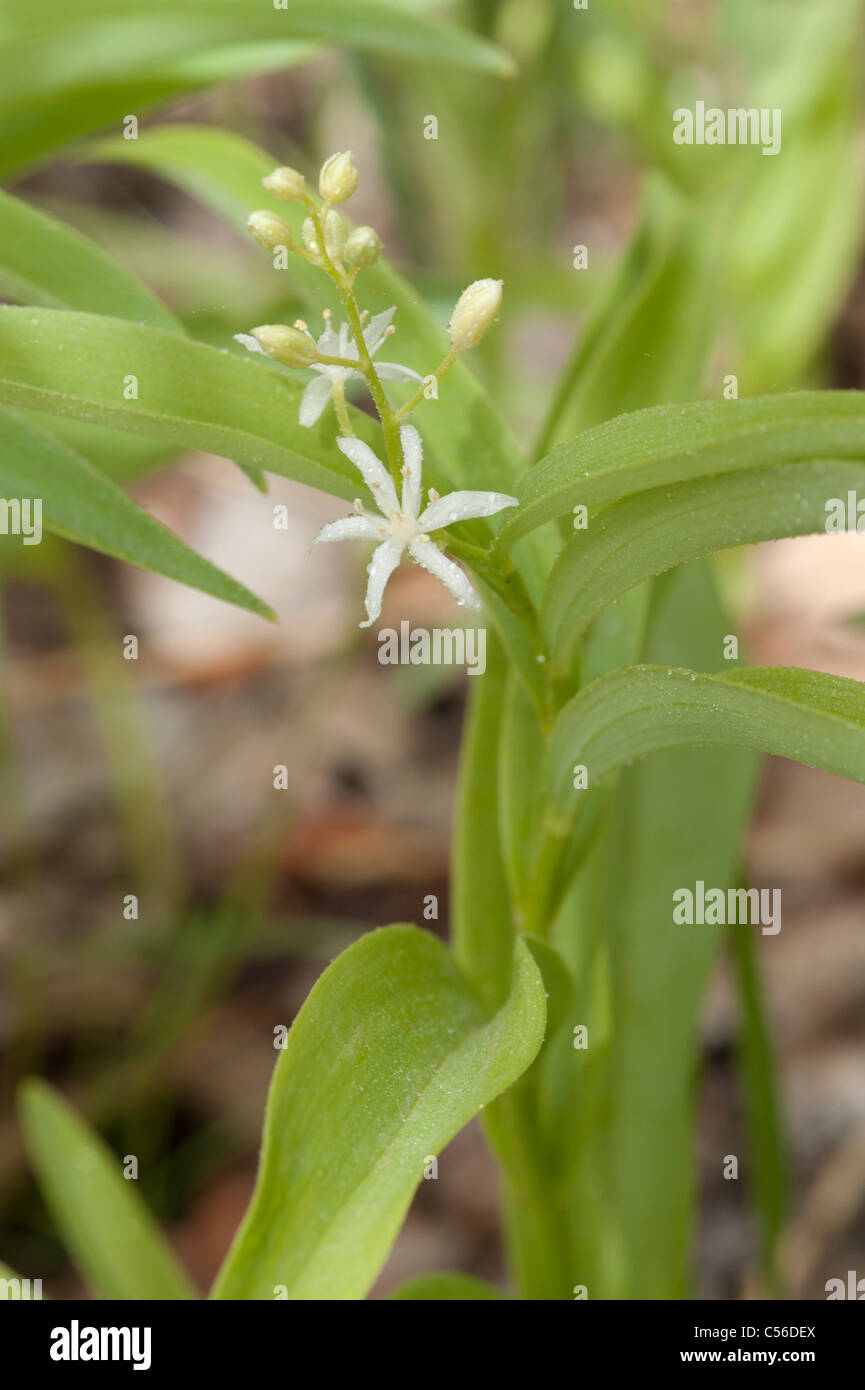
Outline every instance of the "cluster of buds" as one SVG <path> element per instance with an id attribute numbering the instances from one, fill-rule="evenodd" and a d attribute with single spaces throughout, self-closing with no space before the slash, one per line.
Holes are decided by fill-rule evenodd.
<path id="1" fill-rule="evenodd" d="M 356 275 L 376 263 L 382 251 L 379 236 L 371 226 L 350 227 L 338 208 L 354 195 L 360 178 L 351 151 L 334 153 L 321 165 L 316 202 L 301 172 L 286 166 L 277 168 L 262 180 L 263 187 L 278 202 L 300 204 L 307 210 L 296 239 L 294 229 L 277 212 L 259 209 L 249 217 L 248 230 L 260 245 L 275 256 L 293 253 L 324 270 L 333 281 L 344 301 L 353 299 Z M 377 345 L 394 331 L 389 321 L 393 311 L 388 311 L 388 326 L 379 332 L 380 314 L 363 333 L 364 344 L 359 349 L 357 326 L 366 316 L 360 314 L 351 325 L 333 328 L 326 314 L 325 332 L 316 340 L 301 320 L 294 325 L 263 325 L 238 338 L 248 349 L 265 353 L 286 366 L 311 369 L 328 378 L 336 388 L 335 399 L 350 378 L 364 376 Z M 450 351 L 434 373 L 426 377 L 396 363 L 376 363 L 381 379 L 415 381 L 420 389 L 395 414 L 402 419 L 428 394 L 431 380 L 439 381 L 459 354 L 477 345 L 498 315 L 502 300 L 502 281 L 491 279 L 475 280 L 460 296 L 449 322 Z M 301 416 L 305 424 L 318 419 L 309 401 Z M 316 385 L 309 400 L 324 400 L 320 386 Z"/>
<path id="2" fill-rule="evenodd" d="M 256 211 L 249 219 L 248 227 L 254 238 L 266 249 L 273 252 L 283 249 L 296 253 L 326 269 L 332 268 L 352 279 L 357 272 L 375 264 L 381 253 L 381 242 L 375 230 L 368 225 L 350 229 L 336 207 L 347 201 L 356 190 L 359 176 L 351 151 L 335 153 L 321 167 L 318 184 L 321 206 L 317 212 L 302 174 L 289 167 L 279 167 L 262 181 L 265 189 L 278 201 L 305 203 L 312 213 L 304 221 L 301 234 L 302 246 L 298 246 L 288 223 L 276 214 L 268 211 Z"/>

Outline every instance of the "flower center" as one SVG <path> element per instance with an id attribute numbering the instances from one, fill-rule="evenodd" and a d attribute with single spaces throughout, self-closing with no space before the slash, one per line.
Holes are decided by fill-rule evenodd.
<path id="1" fill-rule="evenodd" d="M 390 511 L 389 517 L 392 536 L 402 544 L 407 545 L 414 539 L 418 532 L 417 522 L 415 518 L 396 511 Z"/>

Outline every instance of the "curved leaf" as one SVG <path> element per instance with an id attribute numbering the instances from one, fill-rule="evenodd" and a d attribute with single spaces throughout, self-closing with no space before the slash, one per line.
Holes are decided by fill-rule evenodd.
<path id="1" fill-rule="evenodd" d="M 571 512 L 577 503 L 596 508 L 648 489 L 754 468 L 811 460 L 865 458 L 865 392 L 798 392 L 730 401 L 712 401 L 654 407 L 622 416 L 585 432 L 559 446 L 527 474 L 519 489 L 520 506 L 500 531 L 496 548 L 503 551 L 542 523 Z"/>
<path id="2" fill-rule="evenodd" d="M 571 771 L 575 762 L 587 766 L 590 786 L 594 787 L 613 770 L 654 750 L 692 745 L 724 744 L 747 748 L 799 761 L 865 783 L 865 685 L 855 681 L 797 668 L 744 668 L 722 675 L 701 674 L 683 669 L 642 665 L 610 672 L 585 688 L 561 710 L 551 730 L 544 779 L 547 807 L 545 828 L 557 836 L 566 834 L 580 793 L 573 790 Z"/>
<path id="3" fill-rule="evenodd" d="M 3 20 L 0 71 L 14 76 L 18 45 L 35 36 L 69 44 L 83 34 L 90 41 L 85 51 L 92 54 L 91 67 L 97 65 L 109 35 L 114 37 L 119 52 L 128 51 L 130 37 L 169 32 L 179 53 L 190 52 L 210 42 L 304 39 L 499 74 L 510 75 L 514 70 L 513 60 L 501 49 L 465 29 L 418 12 L 417 8 L 385 0 L 293 0 L 282 9 L 256 0 L 209 0 L 203 17 L 201 0 L 137 0 L 129 15 L 119 14 L 115 0 L 78 0 L 71 6 L 64 0 L 32 0 L 27 6 L 5 0 L 0 13 Z"/>
<path id="4" fill-rule="evenodd" d="M 40 431 L 13 411 L 0 410 L 0 491 L 6 497 L 41 499 L 43 525 L 47 530 L 144 569 L 158 573 L 273 620 L 272 610 L 242 585 L 185 545 L 182 541 L 85 460 L 47 432 Z"/>
<path id="5" fill-rule="evenodd" d="M 542 1041 L 545 1014 L 543 981 L 525 945 L 517 944 L 511 993 L 499 1011 L 491 1017 L 443 944 L 427 933 L 402 924 L 369 933 L 334 962 L 315 985 L 293 1026 L 274 1074 L 267 1112 L 260 1174 L 250 1208 L 212 1293 L 219 1299 L 359 1299 L 365 1295 L 386 1257 L 427 1163 L 480 1108 L 511 1084 L 532 1061 Z"/>
<path id="6" fill-rule="evenodd" d="M 745 471 L 641 492 L 603 510 L 565 546 L 550 575 L 541 615 L 542 625 L 553 675 L 569 671 L 577 643 L 592 620 L 605 606 L 643 580 L 699 556 L 741 545 L 824 530 L 827 518 L 826 503 L 830 498 L 846 498 L 848 490 L 862 491 L 865 480 L 865 463 L 819 462 Z"/>
<path id="7" fill-rule="evenodd" d="M 0 192 L 0 295 L 25 303 L 48 307 L 78 309 L 145 323 L 168 330 L 179 330 L 179 325 L 172 314 L 144 285 L 86 237 L 7 193 Z"/>
<path id="8" fill-rule="evenodd" d="M 260 367 L 258 363 L 151 327 L 104 317 L 57 310 L 0 307 L 0 402 L 107 425 L 176 444 L 220 454 L 246 466 L 271 470 L 351 501 L 363 490 L 356 473 L 339 452 L 326 425 L 306 430 L 297 423 L 301 387 L 287 375 Z M 136 377 L 138 399 L 124 399 L 125 377 Z"/>
<path id="9" fill-rule="evenodd" d="M 388 0 L 294 0 L 282 10 L 266 0 L 139 0 L 131 9 L 83 0 L 34 0 L 32 7 L 13 0 L 0 0 L 0 116 L 4 136 L 0 162 L 2 172 L 21 168 L 80 135 L 110 124 L 118 126 L 129 111 L 140 115 L 154 105 L 221 81 L 295 65 L 316 53 L 316 41 L 504 75 L 514 70 L 507 53 L 472 33 Z"/>
<path id="10" fill-rule="evenodd" d="M 134 1182 L 121 1177 L 121 1160 L 109 1150 L 100 1137 L 44 1082 L 33 1080 L 24 1083 L 20 1092 L 21 1124 L 44 1198 L 73 1257 L 90 1286 L 109 1300 L 188 1300 L 198 1295 L 176 1262 L 152 1216 L 136 1194 Z"/>

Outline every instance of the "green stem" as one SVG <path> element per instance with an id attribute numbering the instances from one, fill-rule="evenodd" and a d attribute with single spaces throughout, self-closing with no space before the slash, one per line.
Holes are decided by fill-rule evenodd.
<path id="1" fill-rule="evenodd" d="M 425 397 L 431 380 L 440 381 L 444 375 L 457 358 L 458 352 L 456 348 L 452 347 L 434 372 L 428 376 L 410 399 L 394 412 L 397 421 L 410 413 Z"/>
<path id="2" fill-rule="evenodd" d="M 331 260 L 325 244 L 322 216 L 312 202 L 307 202 L 315 228 L 323 267 L 335 285 L 347 317 L 358 353 L 358 367 L 363 375 L 377 410 L 383 431 L 387 458 L 391 473 L 397 486 L 401 485 L 404 461 L 398 421 L 390 405 L 363 336 L 363 327 L 353 288 L 353 279 Z"/>
<path id="3" fill-rule="evenodd" d="M 354 433 L 347 410 L 346 404 L 344 383 L 340 380 L 333 380 L 332 385 L 332 392 L 338 421 L 344 436 L 353 437 Z"/>

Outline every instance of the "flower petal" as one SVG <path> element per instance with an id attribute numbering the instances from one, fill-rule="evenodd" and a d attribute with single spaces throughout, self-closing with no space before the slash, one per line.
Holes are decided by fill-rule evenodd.
<path id="1" fill-rule="evenodd" d="M 313 545 L 323 542 L 328 542 L 359 539 L 381 540 L 386 533 L 386 524 L 369 514 L 357 514 L 326 524 L 314 539 Z"/>
<path id="2" fill-rule="evenodd" d="M 387 582 L 399 563 L 404 548 L 401 542 L 394 539 L 388 539 L 375 550 L 367 570 L 369 576 L 365 598 L 367 621 L 359 623 L 359 627 L 369 627 L 380 615 L 383 595 Z"/>
<path id="3" fill-rule="evenodd" d="M 322 374 L 315 377 L 306 387 L 302 396 L 299 414 L 299 422 L 301 426 L 309 428 L 313 426 L 318 420 L 331 399 L 332 391 L 331 382 L 327 375 Z"/>
<path id="4" fill-rule="evenodd" d="M 399 364 L 384 362 L 376 362 L 376 371 L 381 380 L 424 382 L 425 378 L 414 370 Z"/>
<path id="5" fill-rule="evenodd" d="M 324 330 L 317 342 L 318 349 L 323 355 L 334 356 L 340 355 L 340 342 L 338 333 L 335 331 L 330 320 L 326 320 L 326 325 Z"/>
<path id="6" fill-rule="evenodd" d="M 363 337 L 370 354 L 374 353 L 385 339 L 386 330 L 390 325 L 395 313 L 395 305 L 371 318 L 363 330 Z"/>
<path id="7" fill-rule="evenodd" d="M 408 547 L 411 555 L 418 563 L 442 582 L 454 596 L 459 604 L 476 610 L 482 607 L 481 601 L 467 577 L 457 564 L 446 557 L 433 542 L 424 537 L 417 537 Z"/>
<path id="8" fill-rule="evenodd" d="M 399 510 L 394 484 L 385 467 L 369 447 L 359 439 L 351 437 L 339 437 L 337 443 L 339 448 L 359 470 L 371 491 L 380 510 L 387 517 L 390 512 Z"/>
<path id="9" fill-rule="evenodd" d="M 418 519 L 420 527 L 425 531 L 432 531 L 459 521 L 490 516 L 505 508 L 518 505 L 518 499 L 506 494 L 482 491 L 466 491 L 454 491 L 429 504 Z"/>
<path id="10" fill-rule="evenodd" d="M 268 355 L 254 337 L 247 334 L 240 333 L 233 335 L 234 340 L 250 351 L 266 356 Z"/>
<path id="11" fill-rule="evenodd" d="M 402 497 L 402 513 L 406 516 L 417 517 L 421 500 L 422 458 L 422 444 L 418 432 L 414 426 L 409 424 L 401 426 L 400 433 L 404 459 Z"/>

